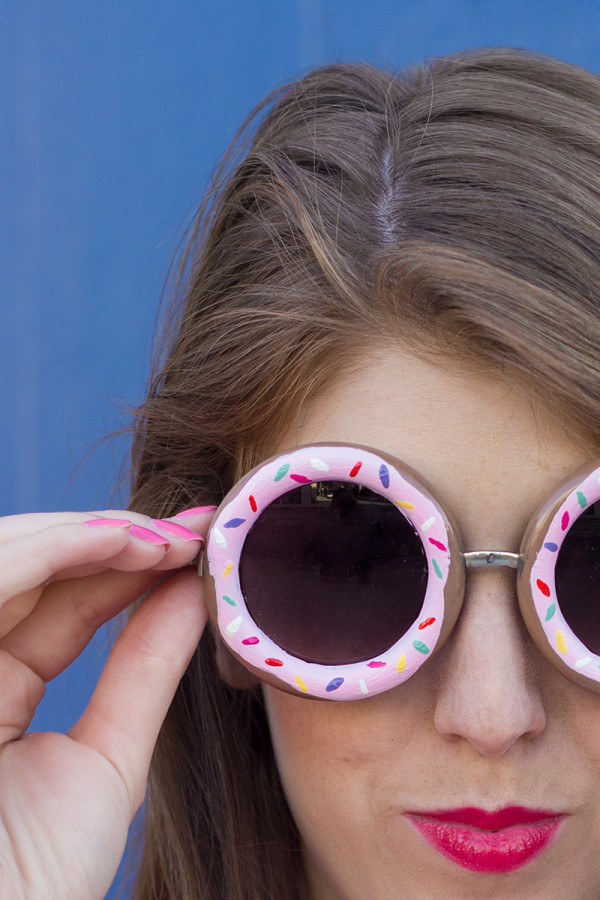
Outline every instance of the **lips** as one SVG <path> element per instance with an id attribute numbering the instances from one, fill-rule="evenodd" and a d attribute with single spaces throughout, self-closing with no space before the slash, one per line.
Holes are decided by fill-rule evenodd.
<path id="1" fill-rule="evenodd" d="M 431 812 L 412 811 L 404 814 L 425 840 L 439 852 L 454 862 L 471 871 L 490 874 L 511 872 L 531 861 L 549 847 L 566 815 L 554 811 L 512 806 L 492 812 L 472 807 Z"/>

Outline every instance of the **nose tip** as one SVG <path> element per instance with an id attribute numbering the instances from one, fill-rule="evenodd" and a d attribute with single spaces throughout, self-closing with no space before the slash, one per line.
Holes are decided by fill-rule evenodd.
<path id="1" fill-rule="evenodd" d="M 442 651 L 443 670 L 436 696 L 434 719 L 435 727 L 442 736 L 451 740 L 465 740 L 480 754 L 488 756 L 505 754 L 518 740 L 534 738 L 545 729 L 546 716 L 539 687 L 527 659 L 535 649 L 520 618 L 515 595 L 514 577 L 507 570 L 483 573 L 471 580 L 461 615 L 453 633 Z"/>

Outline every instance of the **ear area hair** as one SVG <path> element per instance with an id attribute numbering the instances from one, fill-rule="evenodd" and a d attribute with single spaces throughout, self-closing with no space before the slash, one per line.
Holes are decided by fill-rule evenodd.
<path id="1" fill-rule="evenodd" d="M 215 647 L 215 658 L 218 671 L 221 678 L 231 687 L 237 689 L 251 689 L 257 686 L 260 682 L 259 678 L 242 665 L 227 647 L 218 633 L 213 627 L 213 632 Z"/>

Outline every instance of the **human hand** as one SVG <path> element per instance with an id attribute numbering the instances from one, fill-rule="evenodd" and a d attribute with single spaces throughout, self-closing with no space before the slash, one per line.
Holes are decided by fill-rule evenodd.
<path id="1" fill-rule="evenodd" d="M 210 512 L 161 523 L 127 511 L 108 511 L 99 513 L 58 513 L 11 516 L 0 520 L 0 897 L 12 900 L 102 900 L 110 886 L 124 851 L 129 824 L 144 799 L 149 764 L 158 733 L 178 684 L 202 634 L 206 619 L 199 578 L 192 563 L 201 545 L 187 529 L 204 534 L 211 518 Z M 68 733 L 25 733 L 49 681 L 66 668 L 83 650 L 99 627 L 153 587 L 118 637 L 85 712 Z"/>

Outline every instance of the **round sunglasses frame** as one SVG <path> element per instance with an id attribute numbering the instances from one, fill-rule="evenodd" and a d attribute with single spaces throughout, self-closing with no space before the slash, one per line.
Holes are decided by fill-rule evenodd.
<path id="1" fill-rule="evenodd" d="M 277 688 L 304 697 L 335 700 L 358 700 L 389 690 L 410 678 L 443 644 L 453 628 L 463 604 L 466 568 L 508 565 L 516 568 L 517 594 L 522 616 L 530 635 L 544 656 L 568 678 L 594 691 L 600 691 L 600 658 L 591 652 L 571 630 L 561 612 L 556 593 L 554 573 L 560 547 L 573 522 L 600 497 L 600 459 L 585 465 L 562 482 L 549 500 L 532 517 L 525 532 L 518 555 L 496 550 L 463 552 L 460 535 L 451 515 L 442 509 L 430 486 L 410 467 L 391 455 L 358 444 L 315 443 L 277 454 L 254 468 L 232 488 L 216 511 L 210 527 L 201 566 L 209 615 L 230 652 L 254 675 Z M 421 612 L 407 632 L 375 658 L 339 665 L 313 663 L 288 653 L 257 625 L 247 607 L 240 584 L 239 565 L 246 537 L 263 510 L 276 499 L 306 483 L 341 481 L 362 485 L 394 504 L 412 525 L 422 541 L 429 573 Z"/>

